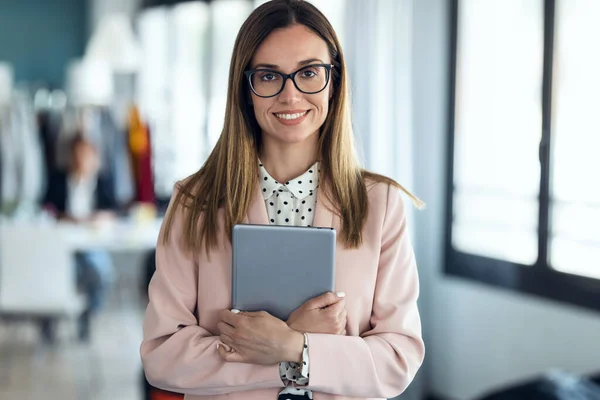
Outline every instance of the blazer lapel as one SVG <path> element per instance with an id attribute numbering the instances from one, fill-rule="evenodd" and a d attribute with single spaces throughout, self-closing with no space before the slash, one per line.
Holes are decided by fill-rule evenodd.
<path id="1" fill-rule="evenodd" d="M 318 227 L 322 227 L 339 229 L 338 228 L 336 223 L 337 217 L 334 212 L 334 208 L 329 200 L 326 195 L 326 191 L 328 187 L 326 183 L 320 183 L 319 188 L 317 191 L 317 203 L 315 209 L 315 214 L 313 222 L 313 226 Z"/>
<path id="2" fill-rule="evenodd" d="M 265 201 L 261 191 L 260 185 L 258 182 L 254 190 L 253 199 L 248 209 L 246 218 L 243 223 L 246 223 L 256 225 L 269 225 L 268 215 L 266 210 Z"/>

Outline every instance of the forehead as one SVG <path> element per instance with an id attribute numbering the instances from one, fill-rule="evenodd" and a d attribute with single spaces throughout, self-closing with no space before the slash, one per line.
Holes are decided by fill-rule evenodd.
<path id="1" fill-rule="evenodd" d="M 325 63 L 331 62 L 327 45 L 324 40 L 308 28 L 302 25 L 295 25 L 282 29 L 278 29 L 270 33 L 256 51 L 252 59 L 252 67 L 261 64 L 269 64 L 276 65 L 282 70 L 287 70 L 296 68 L 301 61 L 318 58 Z"/>

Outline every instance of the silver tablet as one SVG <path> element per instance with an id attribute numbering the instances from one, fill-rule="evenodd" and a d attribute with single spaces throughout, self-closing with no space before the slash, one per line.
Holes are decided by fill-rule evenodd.
<path id="1" fill-rule="evenodd" d="M 336 231 L 330 228 L 299 227 L 268 225 L 241 225 L 234 225 L 232 239 L 233 250 L 232 275 L 232 307 L 244 311 L 265 311 L 285 321 L 291 313 L 309 299 L 334 290 Z"/>

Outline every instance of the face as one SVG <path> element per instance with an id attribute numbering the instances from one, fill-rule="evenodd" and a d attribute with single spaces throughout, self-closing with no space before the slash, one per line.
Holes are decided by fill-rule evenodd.
<path id="1" fill-rule="evenodd" d="M 332 92 L 332 83 L 330 78 L 325 89 L 319 93 L 311 94 L 306 94 L 298 90 L 291 79 L 286 80 L 284 88 L 278 95 L 268 98 L 263 98 L 251 93 L 255 116 L 262 130 L 263 141 L 272 141 L 284 144 L 291 144 L 317 138 L 319 130 L 327 116 L 330 96 Z M 273 31 L 259 47 L 255 53 L 251 63 L 250 69 L 268 69 L 288 74 L 294 72 L 303 67 L 315 64 L 332 64 L 326 42 L 303 25 L 295 25 L 284 29 Z M 307 80 L 314 76 L 314 72 L 304 71 L 296 76 L 297 83 L 302 79 Z M 262 75 L 260 79 L 264 81 L 273 79 L 273 75 Z"/>
<path id="2" fill-rule="evenodd" d="M 84 142 L 79 142 L 73 149 L 73 167 L 76 172 L 80 173 L 85 176 L 87 176 L 96 173 L 99 167 L 99 158 L 95 148 L 91 144 Z"/>

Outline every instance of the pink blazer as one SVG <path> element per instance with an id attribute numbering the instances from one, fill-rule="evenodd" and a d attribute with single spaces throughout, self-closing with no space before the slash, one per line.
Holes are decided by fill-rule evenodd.
<path id="1" fill-rule="evenodd" d="M 336 269 L 335 290 L 346 292 L 347 336 L 308 333 L 310 389 L 314 391 L 314 400 L 327 400 L 353 398 L 387 398 L 396 396 L 404 391 L 415 375 L 423 360 L 424 352 L 417 302 L 419 287 L 416 264 L 407 229 L 404 207 L 399 190 L 386 184 L 368 184 L 370 208 L 363 234 L 364 242 L 360 248 L 349 250 L 338 244 L 336 251 Z M 189 254 L 180 247 L 183 213 L 180 206 L 169 242 L 164 246 L 161 229 L 156 256 L 157 269 L 149 288 L 150 302 L 146 311 L 141 356 L 148 381 L 158 388 L 187 394 L 185 399 L 262 399 L 275 400 L 283 386 L 277 365 L 265 366 L 222 361 L 217 352 L 219 311 L 231 308 L 231 245 L 221 225 L 218 250 L 212 250 L 209 259 L 205 253 Z M 320 190 L 313 226 L 341 228 L 341 222 Z M 245 222 L 255 224 L 268 224 L 267 212 L 261 192 L 257 189 Z"/>

